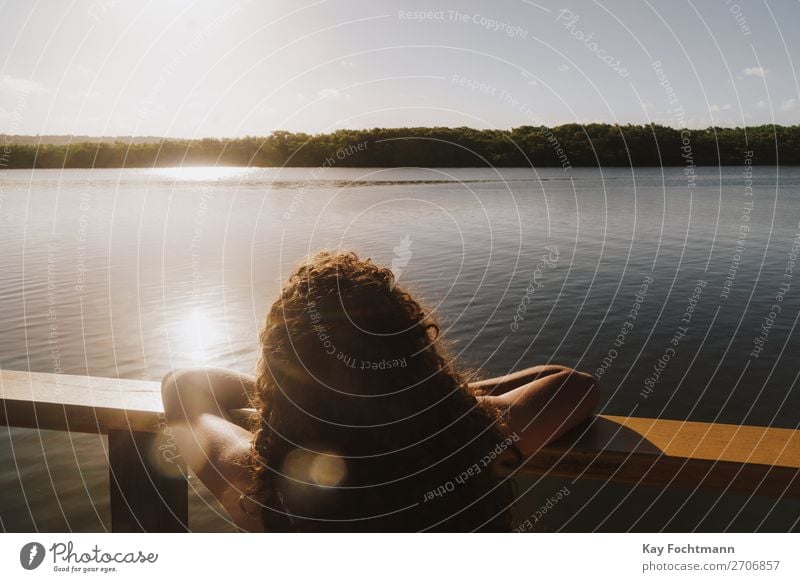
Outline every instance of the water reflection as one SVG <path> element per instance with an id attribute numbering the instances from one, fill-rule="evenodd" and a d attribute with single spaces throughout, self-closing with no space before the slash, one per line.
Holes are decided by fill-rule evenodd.
<path id="1" fill-rule="evenodd" d="M 195 307 L 176 320 L 170 328 L 168 334 L 168 343 L 170 352 L 181 359 L 188 358 L 196 365 L 211 364 L 222 350 L 224 335 L 220 329 L 219 325 L 210 315 L 207 309 Z"/>
<path id="2" fill-rule="evenodd" d="M 692 196 L 681 168 L 637 168 L 634 182 L 628 169 L 574 169 L 566 180 L 560 168 L 540 170 L 541 183 L 530 182 L 531 170 L 503 169 L 509 183 L 494 182 L 495 172 L 473 168 L 448 171 L 469 184 L 378 184 L 341 189 L 327 182 L 384 178 L 398 181 L 425 180 L 438 176 L 427 170 L 331 168 L 299 197 L 297 187 L 274 186 L 276 182 L 314 183 L 310 168 L 250 169 L 211 166 L 130 170 L 7 171 L 4 177 L 0 240 L 0 366 L 7 369 L 158 380 L 169 369 L 210 364 L 252 373 L 258 354 L 258 329 L 294 262 L 319 248 L 352 248 L 387 265 L 404 263 L 400 281 L 441 313 L 443 328 L 463 363 L 496 374 L 550 360 L 594 371 L 613 349 L 620 355 L 603 375 L 604 413 L 795 427 L 798 407 L 797 364 L 800 336 L 795 325 L 800 298 L 793 285 L 761 359 L 747 358 L 779 290 L 798 229 L 800 169 L 782 168 L 778 190 L 774 170 L 759 168 L 753 195 L 763 202 L 752 213 L 746 251 L 738 265 L 732 299 L 719 300 L 719 290 L 729 273 L 741 224 L 742 177 L 739 169 L 705 169 Z M 11 453 L 27 461 L 21 481 L 13 470 L 0 479 L 0 509 L 6 529 L 34 530 L 24 497 L 55 475 L 56 491 L 41 487 L 42 498 L 26 497 L 33 507 L 54 508 L 53 496 L 86 481 L 86 500 L 71 491 L 61 514 L 33 512 L 39 528 L 62 529 L 97 530 L 97 517 L 84 509 L 107 492 L 108 471 L 101 446 L 86 435 L 60 434 L 61 449 L 48 443 L 45 463 L 39 432 L 10 444 L 8 431 L 0 445 L 0 463 L 12 463 Z M 710 285 L 678 355 L 648 399 L 640 397 L 641 388 L 673 336 L 698 277 Z M 556 245 L 564 258 L 545 278 L 516 333 L 509 326 L 534 274 L 538 259 L 547 245 Z M 328 456 L 303 461 L 307 479 L 322 484 L 336 483 L 344 467 Z M 645 274 L 656 280 L 623 347 L 615 344 Z M 209 509 L 192 519 L 193 529 L 218 529 Z M 203 216 L 199 248 L 192 248 L 198 216 Z"/>
<path id="3" fill-rule="evenodd" d="M 155 168 L 146 172 L 155 177 L 173 179 L 177 181 L 187 181 L 192 182 L 226 180 L 241 178 L 255 170 L 254 168 L 240 167 L 214 166 L 200 166 L 196 167 L 184 166 L 179 167 Z"/>

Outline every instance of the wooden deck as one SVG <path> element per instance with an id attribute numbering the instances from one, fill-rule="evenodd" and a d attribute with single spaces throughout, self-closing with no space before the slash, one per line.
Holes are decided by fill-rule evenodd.
<path id="1" fill-rule="evenodd" d="M 709 489 L 800 500 L 800 430 L 609 416 L 603 414 L 526 460 L 522 472 L 569 478 Z M 163 415 L 159 384 L 155 382 L 21 372 L 0 370 L 0 425 L 40 429 L 108 434 L 111 484 L 112 528 L 116 531 L 183 531 L 188 530 L 186 470 L 179 460 L 158 453 L 170 436 Z"/>

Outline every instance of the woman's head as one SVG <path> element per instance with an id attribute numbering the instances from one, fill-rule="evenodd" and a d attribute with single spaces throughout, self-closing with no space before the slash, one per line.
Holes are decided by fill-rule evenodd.
<path id="1" fill-rule="evenodd" d="M 504 439 L 495 414 L 481 404 L 446 355 L 436 319 L 395 282 L 392 272 L 352 253 L 321 252 L 299 265 L 268 312 L 266 324 L 261 333 L 261 349 L 257 381 L 260 403 L 254 450 L 255 477 L 252 498 L 263 504 L 262 517 L 266 530 L 335 531 L 361 531 L 509 529 L 509 506 L 512 500 L 511 484 L 497 476 L 484 460 Z"/>

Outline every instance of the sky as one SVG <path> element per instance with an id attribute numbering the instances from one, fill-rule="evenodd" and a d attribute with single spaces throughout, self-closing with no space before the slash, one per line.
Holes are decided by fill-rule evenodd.
<path id="1" fill-rule="evenodd" d="M 197 138 L 264 135 L 276 130 L 322 133 L 344 128 L 419 126 L 463 126 L 506 129 L 523 125 L 558 125 L 566 123 L 657 123 L 678 127 L 797 124 L 800 117 L 800 39 L 795 32 L 800 21 L 800 3 L 796 0 L 749 2 L 728 0 L 558 1 L 469 1 L 231 0 L 224 2 L 173 0 L 126 2 L 119 0 L 56 1 L 0 0 L 0 133 L 32 135 L 123 135 Z"/>

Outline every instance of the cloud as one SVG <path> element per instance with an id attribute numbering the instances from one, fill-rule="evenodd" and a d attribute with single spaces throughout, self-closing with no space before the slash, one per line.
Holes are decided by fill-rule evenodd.
<path id="1" fill-rule="evenodd" d="M 571 69 L 570 68 L 568 65 L 562 64 L 557 67 L 558 71 L 565 72 Z"/>
<path id="2" fill-rule="evenodd" d="M 340 90 L 333 88 L 326 88 L 318 92 L 318 97 L 322 99 L 337 99 L 341 98 L 350 99 L 351 95 L 346 93 L 342 93 Z"/>
<path id="3" fill-rule="evenodd" d="M 350 69 L 355 68 L 355 63 L 351 61 L 343 60 L 339 62 L 339 66 L 343 68 Z"/>
<path id="4" fill-rule="evenodd" d="M 727 111 L 731 111 L 732 109 L 732 105 L 730 104 L 716 105 L 718 104 L 712 104 L 710 108 L 711 111 L 714 112 Z"/>
<path id="5" fill-rule="evenodd" d="M 766 108 L 768 105 L 768 103 L 767 102 L 763 100 L 760 100 L 755 104 L 757 108 L 762 109 Z"/>
<path id="6" fill-rule="evenodd" d="M 768 75 L 768 70 L 762 67 L 748 67 L 743 70 L 743 74 L 746 76 L 752 76 L 764 78 Z"/>
<path id="7" fill-rule="evenodd" d="M 29 94 L 38 93 L 44 93 L 48 92 L 41 83 L 29 79 L 13 77 L 3 73 L 0 77 L 0 91 L 9 91 Z"/>
<path id="8" fill-rule="evenodd" d="M 795 111 L 800 109 L 800 101 L 794 98 L 790 98 L 790 99 L 783 101 L 780 106 L 780 111 Z"/>

